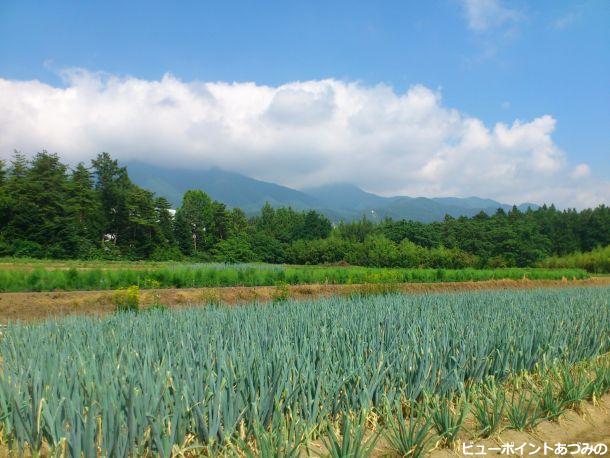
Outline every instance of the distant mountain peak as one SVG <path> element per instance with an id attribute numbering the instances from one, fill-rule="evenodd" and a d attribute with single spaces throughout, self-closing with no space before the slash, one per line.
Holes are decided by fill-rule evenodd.
<path id="1" fill-rule="evenodd" d="M 135 183 L 160 195 L 166 197 L 176 208 L 180 205 L 183 193 L 190 189 L 202 189 L 214 199 L 222 202 L 231 207 L 239 207 L 249 214 L 257 213 L 267 201 L 274 207 L 289 206 L 296 210 L 314 209 L 326 214 L 332 221 L 360 219 L 364 216 L 376 220 L 381 220 L 387 217 L 428 222 L 441 220 L 448 214 L 454 217 L 465 216 L 474 216 L 482 211 L 488 214 L 494 214 L 499 207 L 507 211 L 513 206 L 474 196 L 464 198 L 452 197 L 437 197 L 433 198 L 404 196 L 384 197 L 363 190 L 355 184 L 348 182 L 329 183 L 320 186 L 297 190 L 284 186 L 251 178 L 241 174 L 214 167 L 204 170 L 170 169 L 139 162 L 126 163 L 131 178 Z M 537 204 L 526 203 L 516 206 L 522 211 L 539 208 Z"/>
<path id="2" fill-rule="evenodd" d="M 202 189 L 214 199 L 222 202 L 231 207 L 238 207 L 249 213 L 256 213 L 267 202 L 274 206 L 291 206 L 298 210 L 318 207 L 322 204 L 314 198 L 299 191 L 276 184 L 257 180 L 238 173 L 224 170 L 217 167 L 204 170 L 167 169 L 137 162 L 127 164 L 129 174 L 133 181 L 139 185 L 166 197 L 174 206 L 179 206 L 183 194 L 189 189 Z"/>

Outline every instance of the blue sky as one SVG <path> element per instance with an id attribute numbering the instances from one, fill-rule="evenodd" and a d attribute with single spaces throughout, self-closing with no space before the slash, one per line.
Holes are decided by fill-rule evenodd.
<path id="1" fill-rule="evenodd" d="M 356 82 L 367 88 L 385 83 L 399 96 L 418 84 L 440 95 L 443 110 L 459 110 L 460 116 L 476 118 L 491 130 L 498 123 L 529 122 L 546 114 L 555 120 L 551 141 L 564 155 L 565 175 L 580 164 L 585 164 L 596 180 L 610 181 L 610 1 L 570 1 L 502 2 L 495 0 L 442 0 L 426 2 L 291 2 L 113 2 L 3 1 L 0 5 L 0 78 L 10 81 L 39 81 L 53 88 L 65 88 L 76 83 L 65 75 L 77 68 L 125 79 L 130 77 L 143 81 L 160 81 L 168 73 L 181 82 L 249 82 L 276 88 L 289 83 L 330 79 L 350 83 Z M 373 180 L 359 180 L 362 186 L 381 192 L 419 190 L 398 186 L 384 190 Z M 468 193 L 457 184 L 437 192 Z M 329 170 L 311 180 L 328 180 Z M 422 186 L 421 191 L 436 193 L 434 186 Z M 278 178 L 256 170 L 255 174 L 265 178 Z M 556 176 L 549 184 L 554 186 L 562 180 Z M 606 185 L 589 193 L 608 191 Z"/>

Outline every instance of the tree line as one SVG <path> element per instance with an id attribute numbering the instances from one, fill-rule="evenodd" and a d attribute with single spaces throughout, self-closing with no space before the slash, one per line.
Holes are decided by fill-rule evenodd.
<path id="1" fill-rule="evenodd" d="M 365 218 L 352 222 L 342 222 L 334 227 L 324 215 L 314 210 L 296 211 L 290 208 L 273 208 L 267 203 L 256 216 L 249 217 L 241 210 L 213 200 L 201 190 L 190 190 L 184 194 L 181 206 L 174 212 L 166 199 L 136 185 L 129 178 L 128 171 L 107 153 L 101 153 L 87 166 L 82 162 L 72 168 L 61 162 L 59 155 L 44 151 L 29 159 L 16 152 L 8 165 L 0 160 L 0 256 L 51 258 L 162 260 L 190 259 L 199 261 L 292 263 L 299 264 L 346 263 L 357 265 L 372 266 L 462 268 L 471 267 L 533 266 L 548 257 L 586 251 L 610 245 L 610 209 L 604 205 L 579 212 L 573 209 L 559 211 L 552 205 L 522 212 L 515 207 L 507 212 L 501 209 L 491 216 L 483 212 L 473 217 L 447 218 L 443 221 L 431 223 L 386 220 L 376 224 Z"/>

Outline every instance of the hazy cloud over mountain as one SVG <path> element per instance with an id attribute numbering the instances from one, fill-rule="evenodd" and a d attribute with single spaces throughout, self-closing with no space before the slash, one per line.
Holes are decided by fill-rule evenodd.
<path id="1" fill-rule="evenodd" d="M 263 86 L 252 83 L 184 82 L 168 74 L 158 81 L 94 73 L 78 69 L 64 72 L 65 86 L 56 87 L 36 81 L 0 80 L 0 151 L 3 158 L 8 158 L 14 148 L 30 154 L 44 148 L 72 162 L 89 159 L 98 152 L 105 151 L 122 160 L 140 160 L 160 165 L 195 168 L 215 166 L 294 187 L 312 186 L 333 182 L 351 182 L 376 193 L 435 196 L 448 195 L 462 196 L 477 195 L 510 202 L 555 202 L 561 206 L 590 206 L 610 201 L 610 183 L 597 179 L 585 163 L 570 168 L 566 154 L 552 140 L 557 121 L 548 113 L 529 120 L 516 120 L 510 124 L 485 125 L 480 119 L 443 105 L 440 92 L 417 84 L 402 94 L 385 85 L 370 86 L 332 79 L 289 83 L 276 87 Z"/>

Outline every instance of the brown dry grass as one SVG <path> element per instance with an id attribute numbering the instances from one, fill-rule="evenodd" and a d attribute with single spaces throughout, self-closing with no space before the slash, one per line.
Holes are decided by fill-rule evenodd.
<path id="1" fill-rule="evenodd" d="M 504 280 L 497 280 L 473 282 L 422 283 L 347 285 L 325 285 L 321 284 L 288 286 L 290 298 L 305 299 L 357 293 L 372 294 L 394 291 L 408 293 L 467 291 L 501 289 L 527 289 L 543 287 L 580 286 L 595 286 L 610 285 L 610 277 L 598 277 L 585 280 Z M 46 318 L 76 315 L 101 315 L 113 312 L 113 291 L 76 291 L 72 292 L 44 292 L 0 293 L 0 322 L 4 323 L 15 320 L 34 321 Z M 141 290 L 141 303 L 143 307 L 149 306 L 156 301 L 168 307 L 185 307 L 202 305 L 213 302 L 218 302 L 230 305 L 247 303 L 254 301 L 268 301 L 274 298 L 275 287 L 263 286 L 259 287 L 239 287 Z"/>

